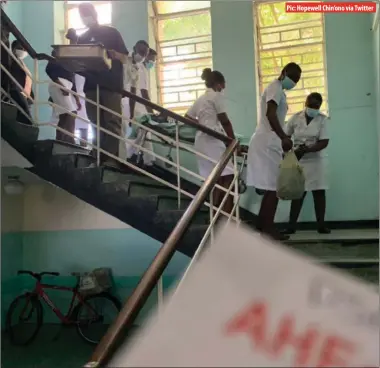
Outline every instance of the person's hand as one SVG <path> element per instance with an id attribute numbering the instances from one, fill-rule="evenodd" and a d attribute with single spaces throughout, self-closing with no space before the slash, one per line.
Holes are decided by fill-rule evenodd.
<path id="1" fill-rule="evenodd" d="M 108 56 L 113 60 L 117 60 L 121 59 L 119 57 L 119 53 L 114 50 L 108 50 Z"/>
<path id="2" fill-rule="evenodd" d="M 282 139 L 281 144 L 282 144 L 282 148 L 284 152 L 287 152 L 291 150 L 293 146 L 293 142 L 292 141 L 289 137 L 285 137 L 287 138 Z"/>
<path id="3" fill-rule="evenodd" d="M 69 92 L 65 90 L 61 89 L 62 95 L 65 96 L 69 96 Z"/>
<path id="4" fill-rule="evenodd" d="M 295 151 L 295 154 L 298 160 L 301 160 L 303 156 L 304 156 L 306 152 L 307 154 L 307 148 L 305 145 L 301 145 L 303 146 L 299 146 Z"/>
<path id="5" fill-rule="evenodd" d="M 83 108 L 82 107 L 81 103 L 79 99 L 76 99 L 77 111 L 79 111 Z"/>

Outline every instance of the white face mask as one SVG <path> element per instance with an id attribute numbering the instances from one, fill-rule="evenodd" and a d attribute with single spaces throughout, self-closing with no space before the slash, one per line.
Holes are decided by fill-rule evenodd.
<path id="1" fill-rule="evenodd" d="M 141 63 L 145 61 L 145 57 L 144 57 L 139 54 L 134 54 L 134 59 L 136 63 Z"/>
<path id="2" fill-rule="evenodd" d="M 88 17 L 83 17 L 82 20 L 83 24 L 87 27 L 90 27 L 95 25 L 96 24 L 96 20 L 91 16 L 86 16 Z"/>
<path id="3" fill-rule="evenodd" d="M 15 50 L 15 54 L 19 59 L 23 59 L 27 57 L 28 55 L 28 53 L 26 51 L 22 50 Z"/>

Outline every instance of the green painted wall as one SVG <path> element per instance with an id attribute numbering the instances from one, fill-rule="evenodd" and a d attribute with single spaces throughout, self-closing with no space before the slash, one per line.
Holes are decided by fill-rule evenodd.
<path id="1" fill-rule="evenodd" d="M 330 188 L 328 195 L 327 220 L 361 220 L 378 218 L 378 162 L 376 90 L 373 77 L 379 69 L 375 67 L 376 55 L 376 43 L 370 30 L 373 16 L 369 14 L 327 14 L 325 18 L 326 30 L 326 46 L 329 102 L 331 119 L 329 126 L 331 141 L 328 151 L 330 158 Z M 237 133 L 250 137 L 254 130 L 257 122 L 256 70 L 254 40 L 254 28 L 252 2 L 244 1 L 212 1 L 211 11 L 212 15 L 214 66 L 225 74 L 227 81 L 227 96 L 230 115 Z M 48 1 L 25 1 L 22 8 L 24 32 L 35 48 L 42 52 L 48 52 L 55 38 L 54 33 L 45 31 L 60 26 L 56 17 L 63 17 L 57 6 Z M 136 1 L 114 2 L 113 19 L 115 26 L 120 29 L 129 48 L 139 39 L 149 38 L 149 24 L 146 0 Z M 242 199 L 242 205 L 256 213 L 261 200 L 250 189 Z M 314 220 L 312 201 L 308 197 L 301 218 L 304 222 Z M 276 220 L 283 221 L 287 219 L 289 203 L 281 203 Z M 194 157 L 185 154 L 180 156 L 187 167 L 196 168 Z M 47 128 L 41 130 L 41 137 L 48 137 L 52 132 Z M 36 24 L 28 14 L 38 14 L 41 21 Z M 45 110 L 42 114 L 48 119 L 51 113 Z M 42 91 L 40 96 L 45 96 L 47 91 Z M 360 201 L 352 202 L 359 195 Z M 43 74 L 44 64 L 39 70 Z M 161 153 L 168 150 L 156 150 Z"/>

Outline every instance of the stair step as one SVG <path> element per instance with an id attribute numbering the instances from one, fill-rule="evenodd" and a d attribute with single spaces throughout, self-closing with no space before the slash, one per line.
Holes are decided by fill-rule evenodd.
<path id="1" fill-rule="evenodd" d="M 192 200 L 190 197 L 181 197 L 180 207 L 179 205 L 178 207 L 178 200 L 177 193 L 173 192 L 173 194 L 171 195 L 159 195 L 158 209 L 162 211 L 169 210 L 183 210 L 187 209 L 187 208 Z"/>
<path id="2" fill-rule="evenodd" d="M 133 182 L 150 185 L 158 185 L 160 184 L 156 181 L 146 176 L 135 175 L 131 173 L 123 173 L 119 171 L 110 169 L 109 168 L 105 168 L 104 167 L 103 172 L 102 182 L 106 183 L 115 182 Z"/>
<path id="3" fill-rule="evenodd" d="M 168 228 L 171 231 L 182 217 L 185 212 L 184 210 L 172 210 L 162 211 L 157 211 L 154 219 L 154 223 L 156 226 Z M 207 213 L 200 211 L 195 216 L 192 222 L 192 225 L 206 225 L 209 219 Z"/>
<path id="4" fill-rule="evenodd" d="M 44 155 L 51 156 L 55 155 L 72 154 L 76 154 L 80 153 L 85 154 L 89 154 L 89 150 L 86 149 L 78 145 L 76 145 L 65 142 L 54 140 L 44 140 L 36 142 L 35 147 L 36 152 L 40 155 Z"/>
<path id="5" fill-rule="evenodd" d="M 346 246 L 339 244 L 299 244 L 289 244 L 288 246 L 294 249 L 305 253 L 310 256 L 315 257 L 319 259 L 340 259 L 355 258 L 359 259 L 364 258 L 377 258 L 379 253 L 379 248 L 378 243 L 368 244 L 361 244 L 354 246 Z"/>
<path id="6" fill-rule="evenodd" d="M 94 168 L 78 168 L 68 171 L 67 177 L 67 181 L 66 183 L 68 187 L 74 188 L 76 187 L 82 189 L 80 190 L 87 189 L 93 189 L 99 186 L 101 182 L 102 170 L 96 167 Z"/>
<path id="7" fill-rule="evenodd" d="M 193 257 L 206 231 L 207 231 L 208 225 L 192 225 L 188 230 L 180 243 L 179 242 L 178 250 L 186 255 L 190 257 Z"/>
<path id="8" fill-rule="evenodd" d="M 112 196 L 112 200 L 117 204 L 121 201 L 122 201 L 126 198 L 129 198 L 129 182 L 123 183 L 114 182 L 110 183 L 101 183 L 99 187 L 98 192 L 100 195 L 108 196 L 108 195 Z"/>

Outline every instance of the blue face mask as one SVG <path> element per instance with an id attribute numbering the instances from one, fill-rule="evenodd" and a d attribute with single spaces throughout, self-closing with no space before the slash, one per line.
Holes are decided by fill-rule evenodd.
<path id="1" fill-rule="evenodd" d="M 147 62 L 145 65 L 148 70 L 152 69 L 153 67 L 154 69 L 155 63 L 150 61 L 151 62 Z"/>
<path id="2" fill-rule="evenodd" d="M 306 111 L 307 116 L 312 117 L 310 118 L 314 118 L 316 117 L 320 114 L 320 110 L 316 109 L 308 108 L 307 106 Z"/>
<path id="3" fill-rule="evenodd" d="M 289 90 L 293 89 L 296 85 L 296 83 L 287 76 L 286 75 L 282 81 L 281 80 L 282 86 L 285 90 Z"/>

